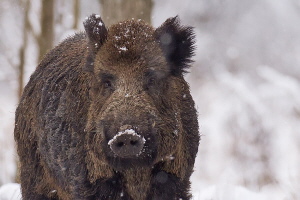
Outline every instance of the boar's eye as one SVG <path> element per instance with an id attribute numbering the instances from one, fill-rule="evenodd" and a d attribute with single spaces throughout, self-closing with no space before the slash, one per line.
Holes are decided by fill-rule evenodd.
<path id="1" fill-rule="evenodd" d="M 110 80 L 105 80 L 103 83 L 104 87 L 107 88 L 111 88 L 112 86 L 112 84 Z"/>
<path id="2" fill-rule="evenodd" d="M 146 80 L 145 83 L 145 87 L 144 85 L 145 90 L 151 90 L 152 88 L 156 88 L 159 84 L 161 79 L 158 77 L 156 72 L 150 71 L 149 73 L 148 71 L 145 75 Z"/>
<path id="3" fill-rule="evenodd" d="M 150 77 L 148 80 L 147 86 L 149 87 L 155 85 L 155 81 L 156 81 L 154 77 Z"/>
<path id="4" fill-rule="evenodd" d="M 104 89 L 108 89 L 113 90 L 113 83 L 114 79 L 115 79 L 113 75 L 105 73 L 101 73 L 100 75 L 101 83 Z"/>
<path id="5" fill-rule="evenodd" d="M 155 85 L 156 81 L 155 77 L 153 72 L 149 71 L 150 72 L 146 72 L 145 75 L 145 81 L 146 79 L 145 84 L 144 86 L 145 90 L 149 90 L 151 87 Z"/>

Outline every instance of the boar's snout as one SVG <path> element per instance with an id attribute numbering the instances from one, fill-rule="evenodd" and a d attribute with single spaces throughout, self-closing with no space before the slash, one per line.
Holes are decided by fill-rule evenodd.
<path id="1" fill-rule="evenodd" d="M 115 155 L 120 157 L 123 158 L 129 158 L 138 156 L 141 153 L 144 146 L 145 142 L 146 141 L 144 137 L 138 134 L 132 129 L 127 129 L 121 132 L 120 132 L 109 141 L 108 143 L 111 149 Z"/>
<path id="2" fill-rule="evenodd" d="M 139 113 L 138 118 L 136 112 L 127 111 L 127 113 L 118 107 L 117 112 L 122 112 L 116 114 L 112 110 L 108 115 L 104 115 L 100 121 L 97 129 L 99 134 L 96 134 L 104 137 L 101 144 L 104 153 L 109 164 L 115 169 L 119 171 L 138 166 L 148 166 L 153 164 L 156 159 L 158 150 L 157 138 L 158 134 L 159 117 L 156 117 L 146 112 Z M 114 113 L 114 115 L 110 114 Z"/>

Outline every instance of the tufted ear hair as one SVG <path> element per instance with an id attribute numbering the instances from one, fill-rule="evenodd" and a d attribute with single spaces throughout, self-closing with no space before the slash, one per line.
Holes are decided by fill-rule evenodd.
<path id="1" fill-rule="evenodd" d="M 186 72 L 190 65 L 194 61 L 190 58 L 194 55 L 194 49 L 195 49 L 194 45 L 195 41 L 194 42 L 195 37 L 194 32 L 192 27 L 181 26 L 178 16 L 171 18 L 167 19 L 161 26 L 156 29 L 154 35 L 156 39 L 159 43 L 166 58 L 171 68 L 171 73 L 176 76 L 178 76 Z"/>
<path id="2" fill-rule="evenodd" d="M 93 71 L 93 66 L 95 55 L 101 46 L 105 41 L 107 38 L 108 31 L 107 30 L 104 23 L 99 15 L 98 15 L 93 14 L 88 17 L 87 17 L 83 23 L 87 37 L 88 41 L 88 54 L 86 62 L 86 66 L 85 66 L 87 71 Z"/>

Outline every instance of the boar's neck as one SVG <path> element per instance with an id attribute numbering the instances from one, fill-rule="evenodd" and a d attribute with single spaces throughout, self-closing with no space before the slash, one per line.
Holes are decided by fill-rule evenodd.
<path id="1" fill-rule="evenodd" d="M 136 168 L 134 169 L 129 169 L 123 172 L 124 177 L 125 181 L 125 186 L 128 193 L 134 200 L 145 200 L 149 191 L 150 187 L 151 177 L 151 168 Z"/>

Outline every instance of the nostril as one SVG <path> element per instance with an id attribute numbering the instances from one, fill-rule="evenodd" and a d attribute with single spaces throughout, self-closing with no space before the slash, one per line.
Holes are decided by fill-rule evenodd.
<path id="1" fill-rule="evenodd" d="M 136 140 L 131 140 L 130 143 L 133 147 L 134 146 L 138 145 L 138 141 Z"/>
<path id="2" fill-rule="evenodd" d="M 115 145 L 118 147 L 120 147 L 124 146 L 124 142 L 119 142 Z"/>

